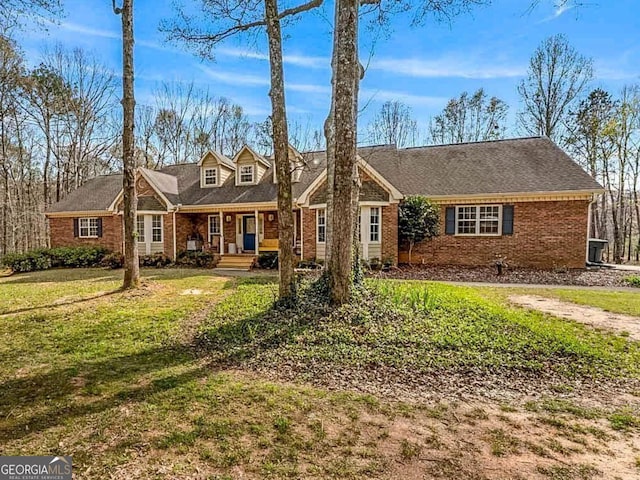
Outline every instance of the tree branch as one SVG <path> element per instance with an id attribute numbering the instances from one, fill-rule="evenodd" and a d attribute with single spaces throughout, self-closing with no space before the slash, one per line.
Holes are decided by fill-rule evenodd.
<path id="1" fill-rule="evenodd" d="M 174 35 L 187 41 L 205 42 L 218 43 L 233 35 L 247 31 L 254 28 L 266 26 L 266 22 L 264 19 L 248 23 L 241 23 L 233 26 L 221 32 L 214 34 L 199 34 L 189 33 L 187 29 L 174 28 Z M 278 18 L 280 20 L 320 7 L 325 0 L 311 0 L 306 3 L 290 8 L 286 9 L 279 13 Z"/>
<path id="2" fill-rule="evenodd" d="M 120 15 L 122 13 L 122 9 L 116 6 L 116 0 L 112 0 L 112 5 L 113 11 L 116 15 Z"/>

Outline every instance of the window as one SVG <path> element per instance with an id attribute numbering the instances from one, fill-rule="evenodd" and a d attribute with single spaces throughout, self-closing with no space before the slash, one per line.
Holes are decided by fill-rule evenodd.
<path id="1" fill-rule="evenodd" d="M 145 242 L 145 223 L 144 218 L 146 218 L 142 215 L 138 215 L 136 224 L 137 240 L 140 244 Z"/>
<path id="2" fill-rule="evenodd" d="M 209 215 L 209 243 L 212 243 L 213 237 L 217 235 L 221 235 L 221 231 L 220 216 L 218 215 Z"/>
<path id="3" fill-rule="evenodd" d="M 152 215 L 152 242 L 157 243 L 162 242 L 162 231 L 163 233 L 162 224 L 162 215 Z"/>
<path id="4" fill-rule="evenodd" d="M 501 205 L 481 205 L 479 206 L 465 206 L 457 207 L 456 220 L 456 234 L 461 235 L 501 235 Z"/>
<path id="5" fill-rule="evenodd" d="M 372 207 L 370 210 L 370 228 L 369 237 L 370 235 L 369 242 L 380 242 L 380 207 Z"/>
<path id="6" fill-rule="evenodd" d="M 252 165 L 242 165 L 241 167 L 240 165 L 239 179 L 239 183 L 253 183 L 254 171 L 254 166 Z"/>
<path id="7" fill-rule="evenodd" d="M 326 237 L 326 209 L 317 209 L 317 243 L 325 243 Z"/>
<path id="8" fill-rule="evenodd" d="M 207 168 L 205 169 L 204 170 L 204 185 L 209 186 L 214 186 L 218 184 L 217 175 L 218 171 L 217 168 Z"/>
<path id="9" fill-rule="evenodd" d="M 79 232 L 79 238 L 98 238 L 98 218 L 93 218 L 80 218 L 78 222 Z"/>

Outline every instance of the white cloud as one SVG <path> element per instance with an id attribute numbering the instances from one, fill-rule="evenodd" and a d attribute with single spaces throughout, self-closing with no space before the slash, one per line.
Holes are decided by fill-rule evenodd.
<path id="1" fill-rule="evenodd" d="M 404 92 L 388 90 L 379 90 L 366 88 L 360 90 L 360 103 L 367 103 L 370 101 L 378 101 L 380 102 L 397 100 L 415 107 L 416 106 L 436 108 L 439 108 L 446 104 L 449 98 L 434 96 L 429 96 L 412 94 Z"/>
<path id="2" fill-rule="evenodd" d="M 330 68 L 330 59 L 327 57 L 300 55 L 302 54 L 285 54 L 283 57 L 283 63 L 296 66 L 310 68 Z M 246 58 L 264 61 L 268 61 L 269 57 L 267 54 L 244 49 L 223 47 L 221 47 L 214 50 L 214 54 L 228 56 L 238 58 Z"/>
<path id="3" fill-rule="evenodd" d="M 209 67 L 202 65 L 196 65 L 199 69 L 212 79 L 226 84 L 250 87 L 270 87 L 270 79 L 268 75 L 260 75 L 248 74 L 240 72 L 232 72 Z M 313 84 L 304 84 L 287 82 L 284 87 L 288 90 L 305 93 L 318 94 L 323 94 L 330 93 L 330 89 L 328 86 Z"/>
<path id="4" fill-rule="evenodd" d="M 554 9 L 552 14 L 542 19 L 539 23 L 544 23 L 555 20 L 560 17 L 565 13 L 575 8 L 577 6 L 569 0 L 558 3 L 554 3 Z"/>
<path id="5" fill-rule="evenodd" d="M 497 65 L 494 59 L 479 59 L 475 62 L 470 62 L 468 59 L 450 57 L 434 60 L 427 60 L 415 58 L 402 59 L 398 58 L 381 58 L 372 60 L 369 69 L 383 71 L 388 73 L 421 78 L 456 78 L 479 79 L 508 78 L 519 77 L 525 74 L 527 67 L 519 65 Z"/>

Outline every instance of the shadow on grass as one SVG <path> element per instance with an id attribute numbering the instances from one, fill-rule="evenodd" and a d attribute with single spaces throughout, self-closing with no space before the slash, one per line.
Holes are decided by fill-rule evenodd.
<path id="1" fill-rule="evenodd" d="M 44 283 L 54 283 L 72 281 L 123 281 L 123 270 L 114 270 L 103 268 L 58 268 L 41 271 L 25 273 L 16 273 L 11 275 L 0 277 L 0 285 Z M 193 277 L 226 277 L 231 275 L 222 274 L 214 269 L 188 268 L 141 268 L 141 275 L 142 279 L 163 280 L 174 280 Z M 246 272 L 240 272 L 237 276 L 242 276 Z"/>
<path id="2" fill-rule="evenodd" d="M 13 310 L 0 310 L 0 318 L 7 316 L 33 311 L 45 309 L 49 309 L 64 306 L 74 305 L 110 296 L 118 293 L 122 293 L 122 289 L 118 289 L 107 292 L 103 292 L 92 296 L 61 302 L 56 302 L 52 304 L 21 308 Z"/>
<path id="3" fill-rule="evenodd" d="M 42 373 L 7 380 L 0 382 L 0 444 L 42 432 L 57 426 L 72 424 L 76 419 L 114 409 L 123 404 L 148 402 L 154 395 L 176 389 L 196 379 L 207 376 L 228 364 L 258 352 L 262 349 L 274 347 L 291 339 L 301 327 L 296 323 L 283 323 L 269 318 L 275 315 L 282 319 L 283 311 L 268 306 L 265 310 L 232 323 L 220 330 L 220 337 L 230 338 L 219 353 L 209 348 L 203 348 L 203 339 L 199 337 L 199 349 L 194 346 L 192 337 L 183 343 L 180 337 L 174 338 L 171 343 L 161 346 L 155 346 L 131 355 L 116 356 L 93 362 L 76 362 L 69 365 Z M 256 279 L 255 284 L 265 284 L 274 282 L 271 278 Z M 233 279 L 224 284 L 229 287 L 236 284 L 237 280 Z M 242 279 L 244 284 L 253 282 Z"/>
<path id="4" fill-rule="evenodd" d="M 63 425 L 76 418 L 114 408 L 123 403 L 142 402 L 157 393 L 175 388 L 205 374 L 210 369 L 196 363 L 193 355 L 184 348 L 167 347 L 147 350 L 133 355 L 115 357 L 96 362 L 79 364 L 37 375 L 5 381 L 0 384 L 0 403 L 2 407 L 0 417 L 0 442 L 17 439 L 59 425 Z M 187 371 L 153 379 L 154 375 L 165 369 L 180 366 L 187 367 Z M 24 407 L 28 408 L 36 406 L 33 415 L 18 411 Z"/>

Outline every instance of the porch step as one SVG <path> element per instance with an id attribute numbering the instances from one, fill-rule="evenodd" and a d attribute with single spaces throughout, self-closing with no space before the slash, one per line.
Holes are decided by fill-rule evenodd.
<path id="1" fill-rule="evenodd" d="M 224 254 L 220 259 L 216 267 L 217 269 L 238 270 L 242 270 L 246 271 L 250 270 L 255 261 L 256 257 L 252 255 L 240 255 Z"/>

